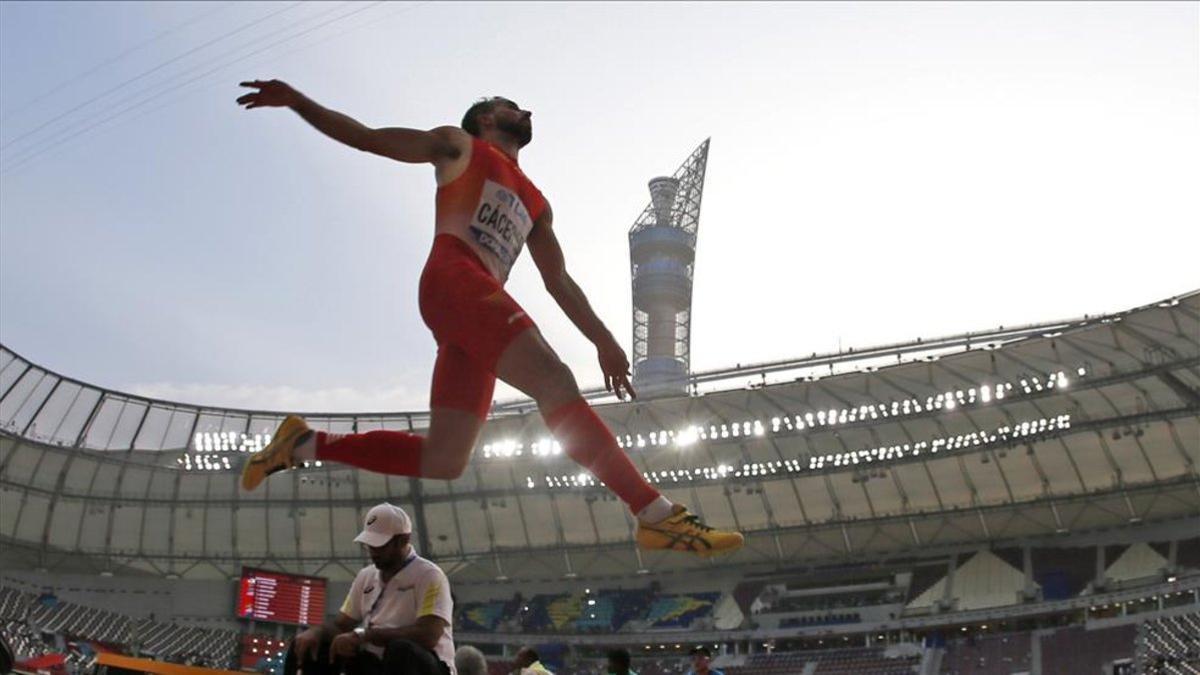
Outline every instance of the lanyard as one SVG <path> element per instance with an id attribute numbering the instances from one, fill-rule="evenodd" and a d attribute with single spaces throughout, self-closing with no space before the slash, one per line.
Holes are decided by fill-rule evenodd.
<path id="1" fill-rule="evenodd" d="M 381 582 L 381 586 L 380 592 L 370 607 L 364 615 L 366 627 L 371 627 L 371 618 L 383 597 L 386 591 L 386 587 L 392 580 L 399 576 L 401 571 L 418 557 L 414 550 L 411 555 L 402 562 L 387 584 Z"/>

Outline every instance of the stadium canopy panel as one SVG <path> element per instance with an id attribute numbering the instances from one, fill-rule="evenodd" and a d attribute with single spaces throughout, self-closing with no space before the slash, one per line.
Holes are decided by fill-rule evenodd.
<path id="1" fill-rule="evenodd" d="M 284 413 L 201 407 L 112 391 L 59 375 L 0 346 L 0 540 L 11 553 L 41 567 L 68 565 L 195 577 L 233 577 L 243 564 L 346 579 L 362 564 L 363 554 L 351 540 L 367 507 L 386 499 L 405 507 L 417 521 L 420 548 L 462 583 L 660 572 L 729 564 L 746 568 L 879 558 L 985 542 L 1022 541 L 1097 530 L 1177 521 L 1195 531 L 1200 505 L 1200 291 L 1117 314 L 955 336 L 691 375 L 695 395 L 629 403 L 595 397 L 599 413 L 652 482 L 717 526 L 739 528 L 749 536 L 745 550 L 712 563 L 672 554 L 642 555 L 632 545 L 632 521 L 619 501 L 560 452 L 528 400 L 497 406 L 466 474 L 452 482 L 383 476 L 327 464 L 275 476 L 253 494 L 238 491 L 240 459 L 266 441 Z M 379 414 L 310 414 L 312 426 L 336 432 L 425 428 L 427 411 Z"/>

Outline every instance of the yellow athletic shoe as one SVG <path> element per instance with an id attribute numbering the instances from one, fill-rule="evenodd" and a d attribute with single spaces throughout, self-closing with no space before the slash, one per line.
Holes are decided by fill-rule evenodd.
<path id="1" fill-rule="evenodd" d="M 247 491 L 253 490 L 268 476 L 279 471 L 296 467 L 296 463 L 293 457 L 293 451 L 298 439 L 310 430 L 304 419 L 290 414 L 278 427 L 270 442 L 264 449 L 249 456 L 244 463 L 242 473 L 242 488 Z"/>
<path id="2" fill-rule="evenodd" d="M 702 557 L 708 557 L 730 553 L 742 547 L 744 540 L 742 533 L 717 530 L 700 522 L 697 516 L 691 513 L 683 505 L 675 504 L 672 515 L 658 522 L 648 524 L 639 522 L 636 538 L 638 546 L 644 550 L 672 550 L 692 553 Z"/>

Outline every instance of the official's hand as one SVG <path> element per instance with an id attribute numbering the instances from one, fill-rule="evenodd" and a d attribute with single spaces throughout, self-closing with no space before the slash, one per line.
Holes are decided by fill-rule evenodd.
<path id="1" fill-rule="evenodd" d="M 239 86 L 257 89 L 257 91 L 245 94 L 237 99 L 237 103 L 248 109 L 259 107 L 286 107 L 297 103 L 301 97 L 300 93 L 286 83 L 279 80 L 253 80 L 239 83 Z"/>
<path id="2" fill-rule="evenodd" d="M 316 658 L 318 653 L 323 631 L 320 627 L 312 627 L 295 636 L 293 644 L 297 662 L 301 664 L 311 655 L 312 658 Z"/>
<path id="3" fill-rule="evenodd" d="M 359 636 L 352 632 L 347 632 L 339 635 L 334 638 L 330 646 L 330 664 L 338 657 L 347 658 L 352 658 L 357 654 L 361 643 Z"/>
<path id="4" fill-rule="evenodd" d="M 611 336 L 597 345 L 598 357 L 607 390 L 616 394 L 623 401 L 627 392 L 631 399 L 636 399 L 636 394 L 630 382 L 630 365 L 626 353 Z"/>

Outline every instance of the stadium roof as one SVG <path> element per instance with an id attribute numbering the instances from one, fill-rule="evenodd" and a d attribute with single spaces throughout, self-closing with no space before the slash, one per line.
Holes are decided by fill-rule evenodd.
<path id="1" fill-rule="evenodd" d="M 282 417 L 281 413 L 201 407 L 122 394 L 63 377 L 0 348 L 0 540 L 40 566 L 83 560 L 95 566 L 202 577 L 233 575 L 245 564 L 347 579 L 361 565 L 362 553 L 351 541 L 365 508 L 385 499 L 406 507 L 418 522 L 419 547 L 463 582 L 663 572 L 711 565 L 776 566 L 885 556 L 974 542 L 1022 540 L 1186 518 L 1193 531 L 1200 504 L 1200 291 L 1117 314 L 947 337 L 695 375 L 693 396 L 599 405 L 599 412 L 650 479 L 674 499 L 687 503 L 714 525 L 737 527 L 748 533 L 748 546 L 731 557 L 710 563 L 670 554 L 640 555 L 631 544 L 631 520 L 623 507 L 559 451 L 529 401 L 498 406 L 465 476 L 450 482 L 388 477 L 327 465 L 275 476 L 257 493 L 239 494 L 236 469 L 243 453 L 260 445 Z M 312 425 L 334 431 L 424 427 L 428 414 L 309 415 Z"/>

